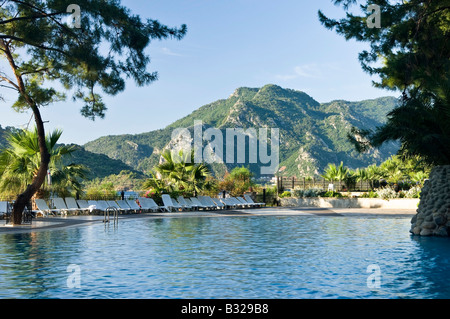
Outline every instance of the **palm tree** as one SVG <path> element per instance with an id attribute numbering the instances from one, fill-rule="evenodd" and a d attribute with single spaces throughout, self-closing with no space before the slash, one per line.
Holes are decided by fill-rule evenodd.
<path id="1" fill-rule="evenodd" d="M 196 165 L 191 165 L 187 167 L 187 172 L 189 172 L 188 179 L 187 184 L 186 182 L 187 189 L 188 191 L 192 190 L 195 196 L 200 192 L 202 191 L 205 185 L 206 180 L 211 174 L 209 169 L 205 164 L 201 163 L 200 163 Z"/>
<path id="2" fill-rule="evenodd" d="M 410 179 L 415 183 L 422 185 L 424 181 L 424 180 L 428 178 L 428 176 L 430 175 L 423 171 L 416 171 L 418 172 L 413 172 L 409 174 Z"/>
<path id="3" fill-rule="evenodd" d="M 56 194 L 60 197 L 70 197 L 74 192 L 77 197 L 81 195 L 83 191 L 83 187 L 81 181 L 87 178 L 87 170 L 84 165 L 72 163 L 68 165 L 62 165 L 50 166 L 50 172 L 52 179 L 52 184 L 51 188 L 52 192 Z"/>
<path id="4" fill-rule="evenodd" d="M 36 129 L 32 130 L 23 130 L 11 133 L 6 138 L 8 143 L 8 147 L 0 152 L 0 192 L 8 194 L 12 194 L 16 195 L 24 191 L 34 178 L 39 170 L 40 162 L 40 153 L 38 141 L 38 134 Z M 81 192 L 81 187 L 80 180 L 85 178 L 87 170 L 83 165 L 73 164 L 63 166 L 62 159 L 68 156 L 76 150 L 74 146 L 57 146 L 57 142 L 62 134 L 62 130 L 56 130 L 46 136 L 46 142 L 51 158 L 49 169 L 52 179 L 51 186 L 48 179 L 41 187 L 40 190 L 41 194 L 37 193 L 36 196 L 41 196 L 44 189 L 56 192 L 60 195 L 68 194 L 74 191 L 78 193 Z"/>
<path id="5" fill-rule="evenodd" d="M 367 181 L 368 180 L 367 176 L 367 172 L 366 169 L 363 169 L 357 168 L 354 173 L 355 179 L 356 177 L 356 182 L 359 182 L 360 184 L 360 188 L 362 191 L 362 185 L 363 181 Z"/>
<path id="6" fill-rule="evenodd" d="M 384 172 L 384 176 L 386 177 L 388 182 L 395 183 L 397 183 L 405 177 L 405 175 L 403 172 L 404 168 L 402 167 L 402 163 L 398 157 L 391 157 L 384 162 L 380 165 L 380 169 Z"/>
<path id="7" fill-rule="evenodd" d="M 341 182 L 342 181 L 346 179 L 349 174 L 349 170 L 346 166 L 345 168 L 342 161 L 339 166 L 337 166 L 333 163 L 329 163 L 327 167 L 325 168 L 324 172 L 321 176 L 327 180 L 332 182 L 337 181 Z"/>
<path id="8" fill-rule="evenodd" d="M 332 163 L 329 163 L 327 167 L 325 169 L 323 174 L 321 175 L 325 180 L 333 182 L 337 179 L 337 176 L 338 174 L 336 165 Z"/>
<path id="9" fill-rule="evenodd" d="M 168 188 L 172 190 L 183 190 L 189 192 L 197 193 L 201 191 L 204 182 L 210 174 L 210 171 L 206 164 L 202 163 L 194 163 L 194 152 L 185 153 L 181 150 L 176 154 L 170 150 L 166 150 L 161 155 L 164 161 L 154 167 L 155 174 L 160 180 L 164 181 Z"/>
<path id="10" fill-rule="evenodd" d="M 366 177 L 369 182 L 371 189 L 373 190 L 375 186 L 373 182 L 378 181 L 385 176 L 382 170 L 382 169 L 375 164 L 373 164 L 364 169 L 365 171 Z"/>

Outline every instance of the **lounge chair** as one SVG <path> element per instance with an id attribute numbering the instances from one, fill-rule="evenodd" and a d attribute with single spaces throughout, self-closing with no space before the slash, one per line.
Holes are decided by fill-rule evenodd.
<path id="1" fill-rule="evenodd" d="M 106 208 L 103 207 L 103 205 L 99 204 L 98 201 L 94 200 L 88 200 L 87 202 L 91 210 L 92 213 L 94 210 L 104 212 L 106 211 Z"/>
<path id="2" fill-rule="evenodd" d="M 149 211 L 154 211 L 154 209 L 152 209 L 148 201 L 147 202 L 147 198 L 141 197 L 140 196 L 137 200 L 142 211 L 146 212 Z"/>
<path id="3" fill-rule="evenodd" d="M 184 198 L 184 199 L 187 204 L 188 205 L 192 208 L 191 209 L 195 210 L 199 210 L 200 207 L 192 202 L 191 199 L 187 198 Z"/>
<path id="4" fill-rule="evenodd" d="M 233 209 L 237 208 L 237 207 L 236 203 L 229 198 L 221 198 L 222 203 L 224 203 L 227 208 L 231 208 Z"/>
<path id="5" fill-rule="evenodd" d="M 71 197 L 66 197 L 65 200 L 66 205 L 69 210 L 85 212 L 89 212 L 89 207 L 81 208 L 75 199 Z"/>
<path id="6" fill-rule="evenodd" d="M 111 207 L 107 201 L 105 200 L 98 200 L 97 203 L 97 208 L 104 212 L 109 208 Z"/>
<path id="7" fill-rule="evenodd" d="M 197 197 L 201 204 L 203 204 L 206 208 L 211 209 L 216 209 L 218 208 L 217 205 L 205 196 L 199 196 Z"/>
<path id="8" fill-rule="evenodd" d="M 141 207 L 137 204 L 135 200 L 125 200 L 126 202 L 129 206 L 131 210 L 132 210 L 136 213 L 142 212 L 141 211 Z"/>
<path id="9" fill-rule="evenodd" d="M 35 199 L 36 207 L 37 205 L 37 210 L 35 211 L 36 215 L 40 214 L 44 217 L 47 217 L 49 214 L 56 215 L 55 212 L 59 213 L 62 212 L 58 209 L 51 209 L 43 199 Z"/>
<path id="10" fill-rule="evenodd" d="M 194 207 L 185 200 L 183 196 L 180 195 L 177 199 L 178 203 L 184 207 L 185 209 L 190 210 L 194 209 Z"/>
<path id="11" fill-rule="evenodd" d="M 235 197 L 230 197 L 231 201 L 235 203 L 238 207 L 243 208 L 247 208 L 250 206 L 246 203 L 243 203 Z"/>
<path id="12" fill-rule="evenodd" d="M 184 206 L 179 202 L 176 199 L 172 198 L 171 197 L 172 203 L 173 203 L 175 208 L 178 210 L 184 211 L 188 210 L 188 208 Z"/>
<path id="13" fill-rule="evenodd" d="M 96 208 L 90 205 L 89 204 L 87 200 L 77 200 L 77 203 L 81 210 L 86 210 L 90 212 L 91 214 L 92 212 L 92 211 Z"/>
<path id="14" fill-rule="evenodd" d="M 148 198 L 146 199 L 150 206 L 162 212 L 164 211 L 164 207 L 163 206 L 159 206 L 152 198 Z"/>
<path id="15" fill-rule="evenodd" d="M 130 213 L 132 210 L 128 203 L 126 202 L 128 201 L 123 200 L 119 200 L 117 201 L 116 202 L 116 203 L 121 211 L 126 213 Z"/>
<path id="16" fill-rule="evenodd" d="M 3 217 L 7 215 L 8 213 L 8 202 L 4 201 L 0 201 L 0 215 Z"/>
<path id="17" fill-rule="evenodd" d="M 219 205 L 214 201 L 213 200 L 210 196 L 202 196 L 203 200 L 204 203 L 209 205 L 212 206 L 213 209 L 222 209 L 223 207 L 223 205 Z"/>
<path id="18" fill-rule="evenodd" d="M 244 195 L 244 199 L 245 198 L 247 202 L 255 204 L 260 206 L 261 207 L 266 206 L 266 203 L 262 202 L 258 203 L 255 203 L 251 197 L 252 196 L 246 195 Z"/>
<path id="19" fill-rule="evenodd" d="M 155 203 L 153 199 L 141 197 L 138 199 L 141 207 L 144 211 L 150 211 L 154 212 L 160 210 L 160 207 Z"/>
<path id="20" fill-rule="evenodd" d="M 216 198 L 211 198 L 211 199 L 215 204 L 215 205 L 221 209 L 225 209 L 227 208 L 226 205 L 221 202 L 220 199 Z"/>
<path id="21" fill-rule="evenodd" d="M 111 201 L 106 201 L 108 205 L 108 208 L 114 208 L 123 213 L 123 212 L 128 213 L 129 211 L 129 207 L 128 209 L 126 208 L 122 208 L 118 205 L 116 201 L 110 200 Z"/>
<path id="22" fill-rule="evenodd" d="M 175 207 L 179 205 L 174 205 L 174 204 L 170 196 L 171 195 L 165 194 L 162 195 L 163 205 L 163 209 L 168 210 L 166 211 L 171 212 L 176 209 Z"/>
<path id="23" fill-rule="evenodd" d="M 249 205 L 244 204 L 239 201 L 234 197 L 229 197 L 230 202 L 235 204 L 237 207 L 244 208 Z"/>
<path id="24" fill-rule="evenodd" d="M 200 202 L 198 198 L 194 197 L 191 197 L 190 199 L 192 203 L 198 207 L 199 208 L 206 209 L 209 207 Z"/>
<path id="25" fill-rule="evenodd" d="M 258 205 L 254 203 L 250 203 L 246 201 L 243 197 L 236 197 L 237 200 L 241 203 L 247 206 L 247 207 L 254 208 L 258 206 Z"/>
<path id="26" fill-rule="evenodd" d="M 65 202 L 62 198 L 52 198 L 51 201 L 55 209 L 59 210 L 60 214 L 66 216 L 69 211 Z"/>

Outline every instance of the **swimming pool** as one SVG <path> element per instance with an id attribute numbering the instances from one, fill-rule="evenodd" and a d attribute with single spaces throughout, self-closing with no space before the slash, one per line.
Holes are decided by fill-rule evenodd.
<path id="1" fill-rule="evenodd" d="M 125 219 L 119 221 L 118 226 L 101 224 L 21 234 L 0 234 L 0 298 L 226 298 L 266 298 L 270 299 L 309 298 L 450 298 L 450 285 L 447 279 L 450 268 L 449 238 L 426 238 L 409 236 L 410 218 L 386 218 L 315 216 L 294 216 L 200 217 Z"/>

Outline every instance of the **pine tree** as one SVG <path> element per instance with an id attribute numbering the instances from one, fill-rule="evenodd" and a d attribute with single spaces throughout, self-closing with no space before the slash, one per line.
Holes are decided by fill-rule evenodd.
<path id="1" fill-rule="evenodd" d="M 415 0 L 405 1 L 369 0 L 365 1 L 347 0 L 334 0 L 335 5 L 342 5 L 346 10 L 353 4 L 364 3 L 360 6 L 364 14 L 358 16 L 348 12 L 345 18 L 338 20 L 330 19 L 319 11 L 319 19 L 326 28 L 332 29 L 345 38 L 370 43 L 370 50 L 361 52 L 359 58 L 363 69 L 370 74 L 379 76 L 380 80 L 372 83 L 377 87 L 401 92 L 399 99 L 399 106 L 388 114 L 386 124 L 372 131 L 354 129 L 349 136 L 360 151 L 364 151 L 371 147 L 378 147 L 390 140 L 400 141 L 402 146 L 400 152 L 404 157 L 413 156 L 420 156 L 428 163 L 436 165 L 450 164 L 450 40 L 450 0 Z M 380 28 L 372 27 L 367 23 L 374 5 L 379 7 L 381 23 Z"/>
<path id="2" fill-rule="evenodd" d="M 132 78 L 138 86 L 148 85 L 157 79 L 157 73 L 146 70 L 151 59 L 145 50 L 151 41 L 169 38 L 182 39 L 187 29 L 184 24 L 177 28 L 170 28 L 155 20 L 142 18 L 133 14 L 117 0 L 78 0 L 76 5 L 72 5 L 70 1 L 56 0 L 35 0 L 31 1 L 5 0 L 0 3 L 0 55 L 6 60 L 11 72 L 0 72 L 0 86 L 18 92 L 17 100 L 12 107 L 19 111 L 31 110 L 36 124 L 41 157 L 39 170 L 33 181 L 22 194 L 18 196 L 13 207 L 12 220 L 13 224 L 20 224 L 22 212 L 26 204 L 44 182 L 50 160 L 50 154 L 45 142 L 45 130 L 39 108 L 66 99 L 65 92 L 58 92 L 52 85 L 57 83 L 62 84 L 63 88 L 75 92 L 73 99 L 82 103 L 81 114 L 88 118 L 104 117 L 107 108 L 102 99 L 102 94 L 115 95 L 125 90 L 125 79 Z"/>

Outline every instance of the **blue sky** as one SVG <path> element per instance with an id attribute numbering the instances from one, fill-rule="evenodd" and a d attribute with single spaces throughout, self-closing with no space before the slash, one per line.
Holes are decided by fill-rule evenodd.
<path id="1" fill-rule="evenodd" d="M 180 41 L 174 40 L 153 41 L 148 49 L 151 59 L 150 70 L 159 72 L 159 80 L 146 87 L 137 88 L 131 81 L 124 92 L 114 97 L 104 96 L 108 109 L 105 119 L 98 119 L 94 122 L 80 116 L 80 106 L 69 101 L 54 104 L 41 109 L 47 130 L 58 128 L 64 130 L 60 142 L 83 144 L 104 135 L 135 134 L 162 128 L 205 104 L 228 97 L 237 87 L 260 87 L 270 83 L 305 92 L 321 103 L 339 99 L 354 101 L 395 94 L 395 93 L 374 88 L 371 81 L 375 79 L 363 72 L 358 60 L 358 54 L 369 45 L 346 40 L 332 31 L 325 29 L 318 21 L 317 12 L 320 8 L 327 16 L 338 18 L 346 15 L 342 8 L 334 6 L 330 0 L 146 0 L 123 0 L 123 4 L 142 17 L 156 19 L 169 26 L 187 24 L 188 32 L 185 38 Z M 6 102 L 1 102 L 0 126 L 20 126 L 29 122 L 31 113 L 16 113 L 9 107 L 14 101 L 14 96 L 7 96 Z"/>

